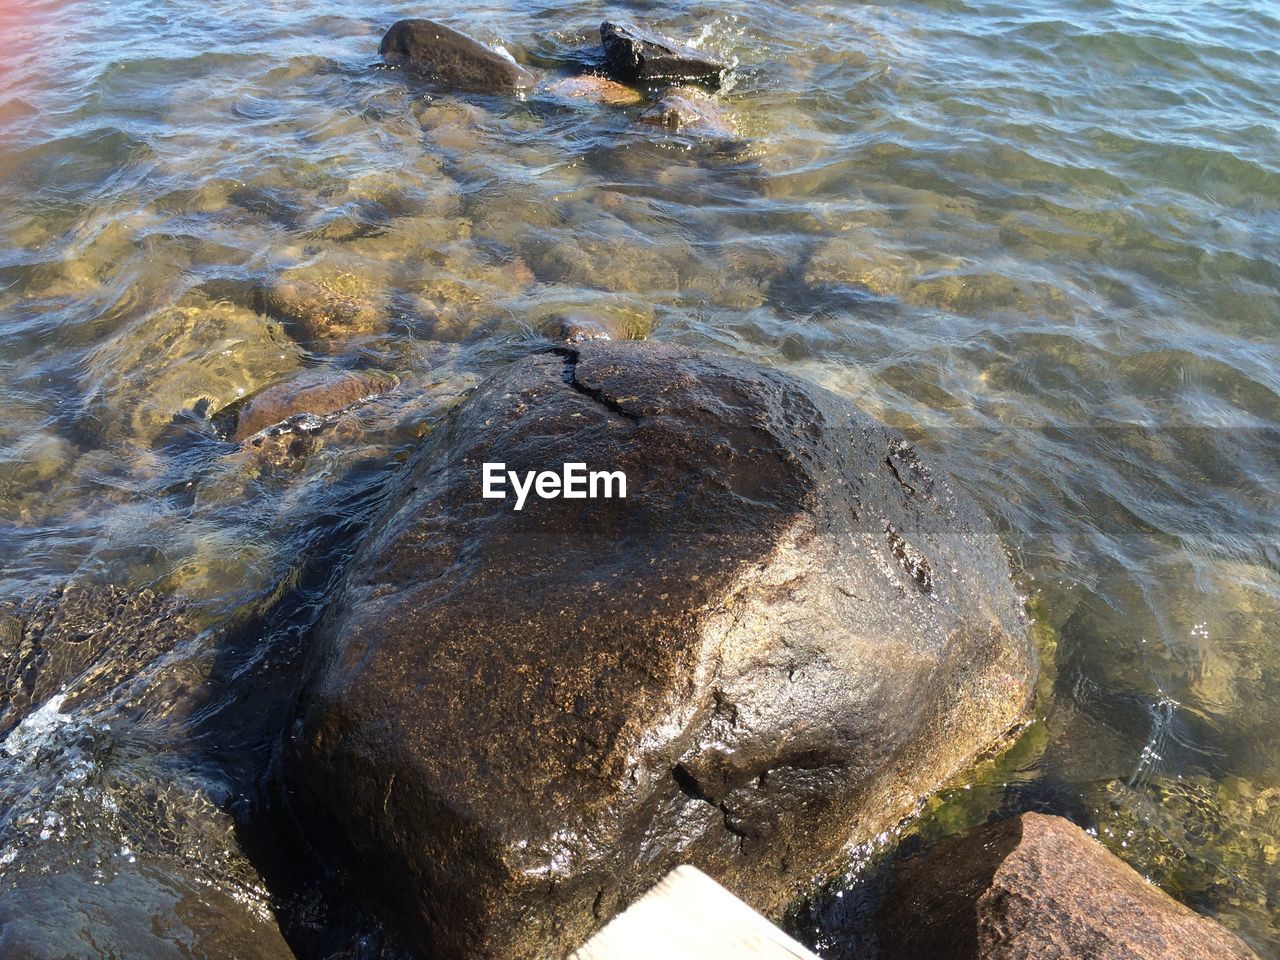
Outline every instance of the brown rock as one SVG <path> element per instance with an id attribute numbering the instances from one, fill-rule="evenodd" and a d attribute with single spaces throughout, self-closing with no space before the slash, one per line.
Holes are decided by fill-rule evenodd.
<path id="1" fill-rule="evenodd" d="M 616 81 L 594 75 L 582 75 L 558 79 L 544 87 L 544 92 L 549 95 L 573 99 L 587 99 L 600 103 L 613 106 L 629 106 L 641 103 L 643 98 L 637 91 Z"/>
<path id="2" fill-rule="evenodd" d="M 319 416 L 335 413 L 374 397 L 384 395 L 394 387 L 397 381 L 391 375 L 318 369 L 307 371 L 284 382 L 273 385 L 254 395 L 237 410 L 232 440 L 241 442 L 262 430 L 296 415 L 307 413 Z"/>
<path id="3" fill-rule="evenodd" d="M 672 130 L 710 139 L 733 139 L 737 137 L 736 120 L 731 112 L 716 99 L 703 91 L 690 87 L 671 88 L 652 106 L 642 113 L 638 119 L 642 123 L 666 127 Z"/>
<path id="4" fill-rule="evenodd" d="M 386 329 L 386 315 L 375 292 L 367 281 L 347 273 L 318 274 L 314 279 L 301 279 L 286 275 L 265 292 L 265 300 L 268 310 L 284 319 L 291 334 L 303 343 L 322 343 L 380 331 Z"/>
<path id="5" fill-rule="evenodd" d="M 892 881 L 876 923 L 883 960 L 1037 960 L 1055 958 L 1089 960 L 1259 960 L 1244 942 L 1215 922 L 1200 916 L 1159 890 L 1072 823 L 1059 817 L 1030 813 L 946 841 L 922 857 L 903 863 Z"/>
<path id="6" fill-rule="evenodd" d="M 561 958 L 679 863 L 695 864 L 762 911 L 778 911 L 818 873 L 838 868 L 848 843 L 869 840 L 1006 735 L 1026 711 L 1036 668 L 1019 602 L 1000 543 L 978 506 L 924 463 L 905 441 L 826 390 L 772 369 L 665 344 L 594 340 L 524 358 L 485 382 L 433 432 L 350 566 L 350 574 L 312 647 L 316 659 L 285 765 L 303 820 L 341 830 L 375 905 L 391 910 L 431 956 Z M 523 473 L 574 462 L 627 475 L 627 498 L 537 499 L 523 505 L 481 497 L 481 464 L 495 460 Z"/>
<path id="7" fill-rule="evenodd" d="M 590 340 L 609 340 L 644 339 L 648 332 L 649 326 L 644 317 L 601 311 L 589 314 L 575 313 L 561 318 L 556 325 L 556 338 L 572 343 Z"/>
<path id="8" fill-rule="evenodd" d="M 509 93 L 534 87 L 537 78 L 533 73 L 507 57 L 444 25 L 425 19 L 405 19 L 394 23 L 381 40 L 380 52 L 390 64 L 406 62 L 438 82 L 456 89 L 495 93 Z"/>

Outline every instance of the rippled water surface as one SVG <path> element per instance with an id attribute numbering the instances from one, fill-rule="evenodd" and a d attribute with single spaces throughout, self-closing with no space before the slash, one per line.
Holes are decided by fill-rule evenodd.
<path id="1" fill-rule="evenodd" d="M 60 711 L 58 703 L 4 742 L 0 863 L 77 828 L 63 808 L 90 809 L 107 761 L 166 783 L 198 783 L 200 800 L 244 825 L 265 800 L 261 779 L 297 646 L 355 535 L 415 440 L 476 381 L 575 314 L 603 315 L 630 334 L 700 346 L 783 367 L 827 385 L 917 439 L 995 516 L 1039 619 L 1048 665 L 1038 721 L 1013 753 L 929 807 L 908 841 L 920 843 L 1002 810 L 1040 808 L 1073 816 L 1157 884 L 1274 954 L 1280 946 L 1280 15 L 1267 2 L 1126 2 L 679 3 L 629 8 L 593 3 L 466 4 L 431 9 L 380 4 L 8 1 L 0 17 L 0 594 L 22 599 L 68 583 L 143 587 L 188 601 L 201 635 L 165 660 L 202 695 L 190 709 Z M 604 17 L 644 18 L 737 64 L 724 98 L 739 117 L 742 143 L 701 143 L 632 128 L 638 110 L 534 94 L 521 100 L 447 94 L 379 64 L 377 39 L 394 19 L 436 15 L 548 73 L 588 61 Z M 369 376 L 373 398 L 331 418 L 303 445 L 238 446 L 227 436 L 227 408 L 267 387 L 316 369 Z M 853 950 L 835 894 L 793 923 L 834 957 Z M 110 760 L 84 746 L 88 727 L 115 744 Z M 296 303 L 322 297 L 319 321 Z"/>

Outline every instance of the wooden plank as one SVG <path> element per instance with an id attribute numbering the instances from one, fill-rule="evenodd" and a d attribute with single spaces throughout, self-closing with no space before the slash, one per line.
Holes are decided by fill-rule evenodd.
<path id="1" fill-rule="evenodd" d="M 591 940 L 572 954 L 570 960 L 715 960 L 733 958 L 748 960 L 819 960 L 810 952 L 705 874 L 690 865 L 677 867 L 647 894 L 614 919 Z"/>

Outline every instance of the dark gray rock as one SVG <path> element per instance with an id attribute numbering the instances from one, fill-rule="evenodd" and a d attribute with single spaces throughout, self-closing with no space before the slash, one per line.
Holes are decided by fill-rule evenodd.
<path id="1" fill-rule="evenodd" d="M 395 22 L 381 40 L 380 52 L 389 63 L 408 63 L 440 83 L 461 90 L 492 93 L 510 93 L 532 88 L 538 79 L 533 73 L 510 59 L 467 36 L 438 23 L 424 19 L 406 19 Z"/>
<path id="2" fill-rule="evenodd" d="M 342 833 L 370 890 L 435 956 L 562 957 L 679 862 L 697 865 L 761 910 L 777 911 L 816 875 L 837 867 L 847 847 L 886 829 L 1023 720 L 1036 670 L 1023 616 L 1001 545 L 981 511 L 896 435 L 826 390 L 772 369 L 663 344 L 595 340 L 522 359 L 483 384 L 433 435 L 362 547 L 315 643 L 315 671 L 285 763 L 302 819 Z M 515 513 L 510 502 L 481 498 L 481 464 L 501 461 L 514 471 L 556 469 L 567 461 L 627 473 L 627 499 L 536 499 Z"/>
<path id="3" fill-rule="evenodd" d="M 1058 817 L 1029 813 L 946 841 L 932 851 L 900 866 L 888 889 L 876 922 L 883 960 L 1027 960 L 1031 958 L 1088 958 L 1092 960 L 1259 960 L 1240 939 L 1212 920 L 1199 916 L 1158 889 L 1071 822 Z"/>
<path id="4" fill-rule="evenodd" d="M 601 38 L 609 67 L 616 77 L 626 82 L 647 81 L 694 81 L 718 86 L 726 65 L 712 57 L 660 34 L 631 25 L 606 22 L 601 25 Z"/>

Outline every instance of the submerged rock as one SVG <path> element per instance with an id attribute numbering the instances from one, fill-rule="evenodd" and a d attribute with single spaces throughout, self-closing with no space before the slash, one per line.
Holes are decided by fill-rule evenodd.
<path id="1" fill-rule="evenodd" d="M 562 957 L 678 863 L 696 864 L 760 910 L 777 911 L 815 876 L 840 864 L 847 843 L 867 840 L 888 827 L 1023 719 L 1036 671 L 1024 619 L 1001 544 L 977 505 L 923 462 L 906 442 L 831 393 L 772 369 L 662 344 L 592 341 L 523 359 L 488 380 L 434 432 L 364 545 L 315 642 L 315 673 L 303 697 L 285 768 L 302 819 L 340 829 L 370 888 L 433 956 Z M 489 461 L 523 472 L 574 462 L 627 475 L 626 499 L 532 499 L 523 507 L 481 496 L 481 465 Z"/>
<path id="2" fill-rule="evenodd" d="M 98 435 L 98 441 L 117 442 L 124 436 L 144 445 L 155 444 L 177 425 L 202 423 L 207 411 L 219 409 L 298 368 L 299 350 L 278 321 L 225 301 L 211 301 L 195 294 L 183 303 L 160 311 L 123 328 L 121 332 L 92 351 L 85 359 L 83 381 L 90 402 L 85 427 Z"/>
<path id="3" fill-rule="evenodd" d="M 557 325 L 557 338 L 573 343 L 591 340 L 610 340 L 645 339 L 650 324 L 643 322 L 643 318 L 626 316 L 602 311 L 591 315 L 576 314 L 562 318 Z"/>
<path id="4" fill-rule="evenodd" d="M 1112 960 L 1259 960 L 1244 942 L 1224 928 L 1173 900 L 1068 820 L 1028 813 L 944 842 L 928 854 L 901 865 L 888 890 L 877 923 L 882 956 L 887 960 L 945 957 L 960 960 L 1009 960 L 1045 957 L 1073 957 Z"/>
<path id="5" fill-rule="evenodd" d="M 513 60 L 446 26 L 426 19 L 404 19 L 394 23 L 381 40 L 380 52 L 389 63 L 408 62 L 410 66 L 429 74 L 433 80 L 455 88 L 479 92 L 509 93 L 532 88 L 536 82 L 536 76 Z"/>
<path id="6" fill-rule="evenodd" d="M 244 401 L 214 415 L 213 420 L 220 425 L 234 442 L 242 442 L 266 428 L 300 414 L 320 416 L 332 414 L 388 392 L 397 384 L 396 378 L 386 374 L 316 369 L 304 372 L 286 381 L 271 386 Z"/>
<path id="7" fill-rule="evenodd" d="M 542 90 L 545 94 L 571 99 L 584 99 L 613 106 L 629 106 L 641 103 L 643 98 L 638 91 L 616 81 L 593 75 L 583 75 L 561 78 L 546 85 Z"/>
<path id="8" fill-rule="evenodd" d="M 738 136 L 736 118 L 723 104 L 703 91 L 690 87 L 680 87 L 667 90 L 660 99 L 640 115 L 639 122 L 659 126 L 709 139 L 733 139 Z"/>
<path id="9" fill-rule="evenodd" d="M 693 81 L 718 84 L 723 73 L 727 68 L 725 64 L 697 50 L 657 33 L 630 25 L 604 22 L 599 29 L 608 64 L 618 78 L 628 82 L 643 81 Z"/>
<path id="10" fill-rule="evenodd" d="M 359 335 L 380 332 L 386 329 L 387 315 L 379 293 L 371 282 L 354 274 L 338 271 L 302 269 L 284 274 L 265 293 L 264 299 L 268 310 L 284 319 L 290 332 L 301 342 L 322 345 Z"/>

